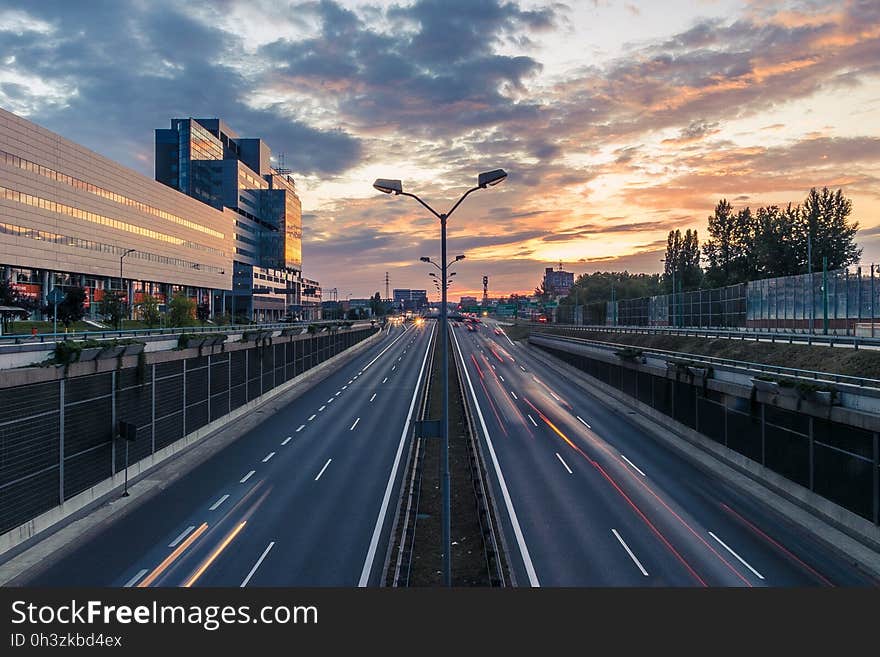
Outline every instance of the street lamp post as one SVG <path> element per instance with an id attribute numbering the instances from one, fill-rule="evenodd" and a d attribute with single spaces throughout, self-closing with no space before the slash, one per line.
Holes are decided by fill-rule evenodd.
<path id="1" fill-rule="evenodd" d="M 377 179 L 373 185 L 375 189 L 387 194 L 410 196 L 416 200 L 440 221 L 441 233 L 441 265 L 438 265 L 425 256 L 420 259 L 424 262 L 429 262 L 441 270 L 441 305 L 440 314 L 442 338 L 442 402 L 443 416 L 441 420 L 441 461 L 443 572 L 445 586 L 451 586 L 451 530 L 450 515 L 451 499 L 448 450 L 449 446 L 448 425 L 449 393 L 448 376 L 448 347 L 447 274 L 448 268 L 452 263 L 447 263 L 447 219 L 468 196 L 475 191 L 499 184 L 508 176 L 502 168 L 487 172 L 478 175 L 478 185 L 466 191 L 451 208 L 448 212 L 439 213 L 416 195 L 404 192 L 400 180 Z M 465 255 L 458 255 L 453 262 L 464 259 Z"/>
<path id="2" fill-rule="evenodd" d="M 120 257 L 120 291 L 122 291 L 124 286 L 123 271 L 123 259 L 128 255 L 135 252 L 135 249 L 127 249 Z M 122 317 L 120 316 L 119 322 L 118 329 L 122 329 Z"/>

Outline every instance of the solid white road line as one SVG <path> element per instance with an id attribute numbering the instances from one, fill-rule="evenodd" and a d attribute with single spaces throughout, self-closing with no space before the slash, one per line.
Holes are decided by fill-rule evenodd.
<path id="1" fill-rule="evenodd" d="M 302 424 L 304 425 L 300 425 L 296 430 L 296 432 L 298 432 L 302 431 L 305 427 L 306 425 Z"/>
<path id="2" fill-rule="evenodd" d="M 214 504 L 209 507 L 209 510 L 212 511 L 216 510 L 225 500 L 229 498 L 229 494 L 224 494 L 222 497 L 217 500 Z"/>
<path id="3" fill-rule="evenodd" d="M 357 425 L 359 423 L 360 417 L 358 417 L 354 422 L 350 428 L 350 431 L 354 430 L 354 429 Z"/>
<path id="4" fill-rule="evenodd" d="M 174 548 L 181 541 L 191 532 L 195 529 L 195 525 L 191 525 L 186 529 L 176 538 L 167 546 L 170 548 Z"/>
<path id="5" fill-rule="evenodd" d="M 645 473 L 640 469 L 631 461 L 625 456 L 626 455 L 621 454 L 621 457 L 634 469 L 641 475 L 644 477 L 646 477 Z"/>
<path id="6" fill-rule="evenodd" d="M 593 428 L 588 423 L 579 416 L 576 416 L 577 419 L 585 426 L 590 429 Z"/>
<path id="7" fill-rule="evenodd" d="M 245 483 L 249 478 L 255 474 L 255 470 L 251 470 L 241 479 L 239 483 Z"/>
<path id="8" fill-rule="evenodd" d="M 282 447 L 283 446 L 289 443 L 293 438 L 292 434 L 291 436 L 286 437 L 281 443 Z"/>
<path id="9" fill-rule="evenodd" d="M 327 406 L 323 405 L 319 407 L 318 412 L 322 412 L 326 407 Z"/>
<path id="10" fill-rule="evenodd" d="M 307 421 L 311 421 L 315 419 L 316 415 L 314 414 L 310 416 Z"/>
<path id="11" fill-rule="evenodd" d="M 268 454 L 267 455 L 262 461 L 264 463 L 268 462 L 275 454 L 276 452 L 273 451 Z"/>
<path id="12" fill-rule="evenodd" d="M 717 536 L 712 531 L 708 531 L 709 535 L 714 539 L 747 568 L 756 576 L 762 580 L 766 579 L 762 575 L 731 548 L 726 544 Z"/>
<path id="13" fill-rule="evenodd" d="M 246 586 L 252 577 L 267 555 L 274 545 L 274 541 L 270 542 L 250 571 L 246 577 L 242 582 L 240 586 L 242 588 Z"/>
<path id="14" fill-rule="evenodd" d="M 124 585 L 125 588 L 131 587 L 145 575 L 149 571 L 146 569 L 142 569 L 125 584 Z"/>
<path id="15" fill-rule="evenodd" d="M 533 425 L 537 427 L 537 424 L 530 414 L 527 414 L 527 416 L 532 423 Z"/>
<path id="16" fill-rule="evenodd" d="M 540 584 L 528 551 L 506 483 L 502 472 L 479 404 L 469 375 L 468 368 L 462 367 L 477 413 L 497 478 L 511 523 L 511 524 L 531 587 L 538 587 Z M 465 363 L 456 334 L 452 332 L 453 338 L 461 362 Z"/>
<path id="17" fill-rule="evenodd" d="M 644 576 L 648 577 L 648 573 L 626 543 L 615 529 L 612 529 L 611 531 L 620 543 L 635 564 Z"/>
<path id="18" fill-rule="evenodd" d="M 570 475 L 573 474 L 571 469 L 570 468 L 558 452 L 557 451 L 556 455 L 559 460 Z"/>
<path id="19" fill-rule="evenodd" d="M 424 372 L 429 350 L 430 340 L 429 336 L 422 363 L 411 400 L 407 416 L 403 426 L 397 450 L 386 487 L 383 498 L 362 570 L 358 585 L 360 587 L 367 587 L 369 579 L 373 566 L 379 541 L 387 512 L 402 453 L 410 427 L 410 423 Z M 432 337 L 437 324 L 432 324 L 431 333 Z"/>
<path id="20" fill-rule="evenodd" d="M 321 470 L 315 478 L 315 481 L 318 481 L 332 460 L 332 458 L 328 459 Z"/>
<path id="21" fill-rule="evenodd" d="M 510 393 L 516 401 L 518 398 L 515 393 L 511 390 Z"/>
<path id="22" fill-rule="evenodd" d="M 372 402 L 375 398 L 377 396 L 376 393 L 373 393 L 373 394 L 369 400 L 369 402 Z"/>

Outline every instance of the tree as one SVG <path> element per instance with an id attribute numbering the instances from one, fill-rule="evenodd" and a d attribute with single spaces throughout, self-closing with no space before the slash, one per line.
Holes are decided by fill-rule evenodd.
<path id="1" fill-rule="evenodd" d="M 189 326 L 194 323 L 196 305 L 194 300 L 188 297 L 180 291 L 173 296 L 169 306 L 168 322 L 171 327 L 180 327 Z"/>
<path id="2" fill-rule="evenodd" d="M 159 324 L 160 318 L 158 299 L 152 295 L 146 294 L 142 297 L 141 303 L 137 304 L 139 314 L 148 327 L 152 328 Z"/>
<path id="3" fill-rule="evenodd" d="M 855 237 L 859 227 L 858 222 L 850 223 L 849 218 L 852 211 L 852 201 L 844 196 L 841 189 L 832 192 L 824 186 L 820 192 L 812 187 L 801 207 L 801 226 L 799 243 L 800 259 L 806 270 L 808 243 L 812 245 L 812 271 L 821 271 L 823 258 L 827 258 L 827 268 L 831 270 L 843 268 L 857 262 L 862 252 L 855 242 Z"/>
<path id="4" fill-rule="evenodd" d="M 204 325 L 210 317 L 210 304 L 206 303 L 201 303 L 196 306 L 195 311 L 196 317 L 200 323 Z"/>
<path id="5" fill-rule="evenodd" d="M 552 291 L 546 287 L 546 282 L 542 280 L 539 286 L 535 288 L 534 294 L 538 299 L 539 302 L 545 303 L 551 300 L 552 296 Z"/>
<path id="6" fill-rule="evenodd" d="M 121 328 L 121 321 L 125 313 L 124 294 L 121 290 L 104 289 L 100 305 L 100 312 L 103 316 L 105 321 L 118 329 Z"/>
<path id="7" fill-rule="evenodd" d="M 721 199 L 715 208 L 713 215 L 709 216 L 707 229 L 710 237 L 703 250 L 709 265 L 706 273 L 706 277 L 713 287 L 727 285 L 731 279 L 731 267 L 733 262 L 740 254 L 738 239 L 732 205 L 725 199 Z"/>
<path id="8" fill-rule="evenodd" d="M 359 309 L 355 308 L 350 308 L 348 311 L 347 315 L 347 319 L 351 320 L 355 320 L 359 319 Z"/>
<path id="9" fill-rule="evenodd" d="M 9 281 L 4 280 L 0 282 L 0 305 L 13 308 L 19 308 L 22 310 L 6 311 L 0 312 L 0 319 L 4 333 L 8 332 L 12 321 L 16 318 L 26 318 L 38 306 L 35 302 L 17 291 Z"/>
<path id="10" fill-rule="evenodd" d="M 668 292 L 683 290 L 693 290 L 699 288 L 703 278 L 703 274 L 700 262 L 700 251 L 697 230 L 687 229 L 683 236 L 680 230 L 670 231 L 668 235 L 666 252 L 664 263 L 663 288 Z M 673 279 L 675 283 L 675 290 L 673 290 Z"/>
<path id="11" fill-rule="evenodd" d="M 379 292 L 377 291 L 370 300 L 370 306 L 373 316 L 380 316 L 386 314 L 385 304 L 382 300 Z"/>
<path id="12" fill-rule="evenodd" d="M 70 287 L 66 289 L 65 297 L 62 302 L 58 304 L 57 311 L 57 317 L 67 329 L 72 323 L 81 321 L 85 314 L 85 305 L 86 291 L 81 287 Z"/>
<path id="13" fill-rule="evenodd" d="M 798 240 L 800 207 L 789 203 L 786 209 L 782 209 L 775 205 L 758 208 L 755 214 L 755 227 L 754 244 L 751 257 L 754 263 L 752 275 L 749 279 L 785 276 L 801 273 L 801 262 L 799 256 Z"/>

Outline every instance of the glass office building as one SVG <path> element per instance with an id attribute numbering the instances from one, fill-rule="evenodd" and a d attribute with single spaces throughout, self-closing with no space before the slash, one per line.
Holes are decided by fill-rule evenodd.
<path id="1" fill-rule="evenodd" d="M 306 319 L 318 319 L 320 314 L 320 286 L 313 281 L 306 283 L 302 277 L 302 209 L 294 181 L 288 171 L 271 167 L 271 151 L 262 139 L 241 138 L 221 119 L 171 119 L 171 128 L 155 130 L 155 173 L 158 181 L 218 209 L 234 213 L 234 269 L 232 290 L 219 296 L 218 303 L 227 312 L 266 321 L 293 315 Z"/>
<path id="2" fill-rule="evenodd" d="M 55 287 L 84 287 L 88 315 L 98 315 L 99 302 L 107 290 L 122 290 L 127 301 L 136 303 L 149 293 L 164 303 L 179 291 L 202 303 L 210 303 L 232 287 L 235 223 L 238 215 L 227 209 L 208 206 L 0 108 L 0 274 L 22 295 L 45 306 L 48 293 Z"/>

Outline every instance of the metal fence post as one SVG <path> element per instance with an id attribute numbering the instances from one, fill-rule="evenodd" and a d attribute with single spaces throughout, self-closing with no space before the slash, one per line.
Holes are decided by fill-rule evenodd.
<path id="1" fill-rule="evenodd" d="M 151 387 L 151 453 L 155 455 L 155 446 L 156 430 L 155 426 L 156 420 L 156 365 L 155 363 L 151 365 L 151 380 L 152 378 Z"/>
<path id="2" fill-rule="evenodd" d="M 809 447 L 808 451 L 809 459 L 809 488 L 812 492 L 815 486 L 814 471 L 815 467 L 814 444 L 814 418 L 810 415 L 808 419 Z"/>
<path id="3" fill-rule="evenodd" d="M 59 402 L 58 406 L 58 498 L 59 504 L 64 504 L 64 379 L 59 380 L 58 393 Z"/>
<path id="4" fill-rule="evenodd" d="M 187 360 L 183 358 L 182 390 L 182 409 L 183 431 L 183 436 L 187 436 L 186 413 L 186 388 L 187 390 L 186 380 L 187 366 L 186 368 Z"/>
<path id="5" fill-rule="evenodd" d="M 116 434 L 117 428 L 116 405 L 116 372 L 115 370 L 111 372 L 111 458 L 112 462 L 111 467 L 111 475 L 115 475 L 116 471 Z"/>
<path id="6" fill-rule="evenodd" d="M 208 424 L 211 420 L 211 376 L 212 354 L 208 354 L 207 359 L 207 384 L 206 388 L 207 416 Z"/>

